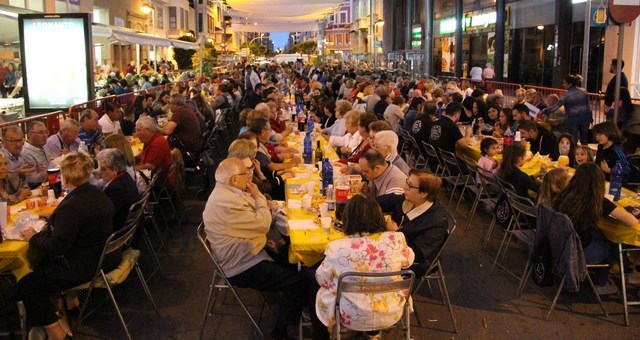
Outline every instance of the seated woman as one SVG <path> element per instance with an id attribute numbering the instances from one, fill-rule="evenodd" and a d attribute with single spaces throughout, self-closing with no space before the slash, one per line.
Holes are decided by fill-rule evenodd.
<path id="1" fill-rule="evenodd" d="M 611 216 L 630 227 L 634 227 L 638 224 L 638 220 L 623 208 L 617 206 L 604 197 L 605 193 L 604 176 L 597 163 L 587 163 L 579 166 L 567 186 L 552 202 L 552 209 L 565 214 L 572 220 L 575 229 L 581 240 L 585 258 L 587 263 L 610 263 L 614 257 L 612 252 L 614 248 L 611 243 L 598 228 L 598 219 L 602 216 Z M 600 295 L 613 294 L 617 293 L 617 286 L 608 282 L 609 268 L 595 268 L 595 275 L 593 279 L 596 289 Z"/>
<path id="2" fill-rule="evenodd" d="M 61 174 L 65 189 L 70 191 L 48 219 L 48 231 L 36 234 L 35 230 L 29 228 L 22 233 L 23 239 L 29 241 L 29 245 L 41 251 L 45 256 L 32 273 L 25 276 L 18 283 L 18 292 L 27 312 L 28 324 L 34 327 L 44 327 L 49 339 L 56 340 L 62 339 L 67 335 L 58 320 L 55 308 L 50 298 L 54 294 L 90 281 L 96 270 L 102 250 L 108 237 L 112 232 L 112 222 L 114 214 L 114 206 L 104 192 L 88 183 L 93 167 L 93 162 L 89 156 L 83 153 L 71 152 L 61 162 Z M 114 269 L 119 263 L 119 254 L 113 253 L 104 260 L 104 272 Z"/>
<path id="3" fill-rule="evenodd" d="M 539 172 L 531 176 L 528 175 L 518 168 L 525 164 L 526 156 L 526 150 L 524 145 L 520 143 L 514 143 L 513 145 L 504 149 L 503 154 L 503 160 L 498 171 L 499 178 L 513 185 L 514 188 L 517 194 L 524 197 L 529 197 L 528 191 L 530 190 L 537 193 L 540 188 L 540 184 L 535 180 L 542 177 L 544 175 Z"/>
<path id="4" fill-rule="evenodd" d="M 135 158 L 133 154 L 133 151 L 129 142 L 123 135 L 115 134 L 107 137 L 104 143 L 106 148 L 114 148 L 120 150 L 124 154 L 126 165 L 126 171 L 137 184 L 137 180 L 136 173 L 134 169 L 135 162 Z"/>
<path id="5" fill-rule="evenodd" d="M 19 177 L 17 173 L 11 173 L 6 154 L 0 152 L 0 202 L 6 202 L 10 205 L 16 204 L 22 201 L 31 195 L 28 185 Z"/>
<path id="6" fill-rule="evenodd" d="M 332 146 L 336 147 L 338 154 L 348 155 L 360 145 L 363 139 L 358 130 L 358 126 L 359 118 L 362 112 L 353 110 L 346 113 L 344 117 L 347 134 L 340 136 L 334 136 L 322 135 Z"/>
<path id="7" fill-rule="evenodd" d="M 502 138 L 509 127 L 510 131 L 515 134 L 515 123 L 514 123 L 512 110 L 509 108 L 502 108 L 499 114 L 498 122 L 495 123 L 493 135 L 496 138 Z"/>
<path id="8" fill-rule="evenodd" d="M 330 136 L 343 136 L 347 133 L 346 126 L 344 115 L 348 112 L 352 110 L 352 104 L 348 101 L 343 99 L 339 100 L 335 103 L 335 115 L 336 119 L 333 125 L 321 130 L 321 133 L 326 134 Z"/>
<path id="9" fill-rule="evenodd" d="M 329 243 L 325 252 L 325 258 L 316 271 L 315 275 L 320 288 L 316 296 L 316 313 L 319 320 L 331 330 L 337 321 L 335 314 L 335 302 L 338 279 L 343 272 L 373 272 L 377 273 L 398 271 L 411 265 L 414 259 L 414 253 L 408 246 L 402 233 L 387 230 L 387 226 L 381 210 L 373 198 L 363 195 L 355 195 L 348 202 L 343 213 L 344 232 L 348 238 L 336 240 Z M 404 296 L 400 291 L 381 294 L 371 294 L 365 299 L 357 299 L 348 293 L 344 294 L 341 301 L 341 322 L 350 329 L 358 331 L 369 331 L 394 325 L 403 316 Z"/>
<path id="10" fill-rule="evenodd" d="M 100 177 L 105 183 L 103 190 L 115 207 L 115 214 L 113 218 L 113 231 L 118 230 L 125 226 L 126 221 L 128 217 L 130 207 L 141 198 L 136 184 L 127 171 L 126 166 L 126 159 L 123 152 L 114 148 L 109 148 L 101 151 L 96 155 Z"/>
<path id="11" fill-rule="evenodd" d="M 408 244 L 415 253 L 416 263 L 409 268 L 416 273 L 416 278 L 423 277 L 449 234 L 449 222 L 446 208 L 437 200 L 442 182 L 440 178 L 428 171 L 413 169 L 407 180 L 403 195 L 388 194 L 375 197 L 383 211 L 391 214 L 391 218 L 397 227 L 405 236 Z"/>
<path id="12" fill-rule="evenodd" d="M 622 171 L 623 175 L 627 175 L 631 173 L 631 168 L 625 153 L 621 146 L 624 139 L 617 128 L 612 122 L 608 121 L 597 124 L 593 126 L 593 133 L 598 144 L 598 148 L 595 159 L 595 162 L 605 174 L 605 179 L 609 179 L 610 175 L 614 168 L 618 161 L 622 167 Z"/>

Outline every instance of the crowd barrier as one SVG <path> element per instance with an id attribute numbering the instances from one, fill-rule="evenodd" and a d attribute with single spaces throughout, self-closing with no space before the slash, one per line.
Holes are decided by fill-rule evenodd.
<path id="1" fill-rule="evenodd" d="M 67 116 L 64 111 L 59 110 L 53 112 L 37 115 L 32 116 L 22 119 L 1 124 L 0 125 L 0 130 L 5 127 L 12 126 L 18 126 L 22 129 L 22 133 L 26 135 L 27 127 L 30 122 L 37 121 L 44 122 L 51 134 L 57 133 L 60 127 L 61 122 L 65 120 Z"/>

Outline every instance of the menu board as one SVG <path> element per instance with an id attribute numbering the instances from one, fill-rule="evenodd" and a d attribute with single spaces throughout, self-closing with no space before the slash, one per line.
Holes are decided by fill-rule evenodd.
<path id="1" fill-rule="evenodd" d="M 70 106 L 88 101 L 92 96 L 92 45 L 90 31 L 90 20 L 88 12 L 73 14 L 27 14 L 19 16 L 19 22 L 21 49 L 23 61 L 23 81 L 25 92 L 25 102 L 26 110 L 35 111 L 66 109 Z"/>

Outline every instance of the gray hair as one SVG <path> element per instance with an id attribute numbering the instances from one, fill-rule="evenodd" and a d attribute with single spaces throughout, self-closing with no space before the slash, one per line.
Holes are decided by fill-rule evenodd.
<path id="1" fill-rule="evenodd" d="M 228 152 L 228 157 L 234 157 L 240 159 L 248 158 L 253 160 L 256 156 L 257 150 L 257 146 L 251 140 L 245 139 L 238 139 L 233 141 L 229 147 Z"/>
<path id="2" fill-rule="evenodd" d="M 139 124 L 144 128 L 146 128 L 150 129 L 154 133 L 158 131 L 158 126 L 156 120 L 148 116 L 142 116 L 136 121 L 136 125 Z"/>
<path id="3" fill-rule="evenodd" d="M 97 161 L 106 165 L 110 169 L 118 172 L 118 173 L 126 171 L 126 159 L 124 154 L 121 150 L 114 148 L 107 148 L 99 152 L 96 156 Z"/>
<path id="4" fill-rule="evenodd" d="M 269 108 L 268 104 L 264 103 L 259 103 L 255 106 L 254 110 L 264 112 L 270 112 L 270 108 Z"/>
<path id="5" fill-rule="evenodd" d="M 95 111 L 90 109 L 86 109 L 84 110 L 83 110 L 79 118 L 79 121 L 82 122 L 87 119 L 91 118 L 93 112 L 95 112 Z"/>
<path id="6" fill-rule="evenodd" d="M 34 131 L 36 126 L 41 125 L 46 127 L 46 125 L 44 122 L 35 120 L 37 121 L 35 121 L 29 122 L 27 126 L 27 132 L 32 132 Z"/>
<path id="7" fill-rule="evenodd" d="M 6 136 L 7 132 L 13 132 L 19 134 L 21 137 L 23 134 L 21 128 L 17 125 L 11 125 L 3 128 L 2 129 L 2 136 Z"/>
<path id="8" fill-rule="evenodd" d="M 381 131 L 376 133 L 374 137 L 375 141 L 376 144 L 381 145 L 388 146 L 391 148 L 392 152 L 396 152 L 399 140 L 398 137 L 395 132 L 391 131 Z"/>
<path id="9" fill-rule="evenodd" d="M 66 119 L 62 124 L 61 123 L 60 130 L 67 130 L 73 127 L 78 127 L 79 129 L 80 125 L 79 122 L 77 120 L 69 118 L 70 119 Z"/>
<path id="10" fill-rule="evenodd" d="M 233 157 L 226 159 L 219 163 L 218 167 L 215 173 L 216 182 L 222 183 L 228 185 L 232 177 L 246 171 L 246 168 L 244 164 L 240 159 Z"/>
<path id="11" fill-rule="evenodd" d="M 171 95 L 170 99 L 170 103 L 176 105 L 181 106 L 185 106 L 186 104 L 186 99 L 183 95 L 179 93 L 174 93 L 176 94 Z"/>

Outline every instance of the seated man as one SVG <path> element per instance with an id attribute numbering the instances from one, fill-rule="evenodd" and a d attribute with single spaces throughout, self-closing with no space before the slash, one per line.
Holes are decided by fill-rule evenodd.
<path id="1" fill-rule="evenodd" d="M 183 152 L 189 152 L 193 155 L 197 155 L 201 149 L 202 143 L 200 122 L 198 120 L 195 113 L 186 106 L 186 98 L 181 94 L 173 94 L 170 99 L 172 116 L 170 121 L 163 127 L 159 129 L 163 134 L 177 137 L 185 148 L 183 149 L 181 145 L 174 145 L 172 146 L 177 147 Z"/>
<path id="2" fill-rule="evenodd" d="M 42 121 L 33 121 L 28 124 L 27 129 L 27 140 L 22 149 L 21 154 L 25 164 L 33 165 L 32 172 L 26 174 L 26 182 L 32 189 L 47 181 L 47 169 L 49 168 L 50 158 L 44 149 L 46 139 L 49 133 L 45 125 Z"/>
<path id="3" fill-rule="evenodd" d="M 77 151 L 80 143 L 78 136 L 80 128 L 80 124 L 76 120 L 69 118 L 61 124 L 59 132 L 56 134 L 49 136 L 44 147 L 44 149 L 49 157 L 58 157 L 73 151 Z"/>
<path id="4" fill-rule="evenodd" d="M 236 158 L 229 158 L 220 163 L 215 173 L 216 185 L 207 202 L 203 214 L 203 220 L 208 241 L 224 272 L 232 285 L 251 288 L 261 291 L 282 291 L 283 295 L 276 323 L 270 337 L 280 339 L 286 336 L 287 325 L 294 325 L 298 324 L 303 307 L 307 301 L 307 292 L 309 285 L 309 280 L 304 272 L 297 272 L 274 263 L 265 250 L 267 243 L 266 235 L 270 228 L 272 218 L 270 209 L 266 199 L 252 182 L 252 169 L 247 167 L 242 161 Z"/>
<path id="5" fill-rule="evenodd" d="M 144 144 L 142 152 L 135 157 L 137 163 L 134 167 L 136 171 L 143 170 L 149 170 L 153 171 L 160 170 L 159 178 L 156 183 L 156 190 L 161 186 L 168 173 L 173 161 L 168 143 L 159 131 L 156 121 L 152 117 L 142 116 L 136 123 L 136 134 L 142 143 Z M 169 177 L 166 184 L 170 187 L 173 187 L 173 177 Z"/>
<path id="6" fill-rule="evenodd" d="M 24 162 L 21 153 L 24 143 L 24 137 L 22 131 L 18 125 L 12 125 L 2 128 L 2 147 L 0 147 L 0 151 L 5 155 L 9 165 L 9 172 L 15 174 L 21 178 L 24 179 L 27 173 L 32 170 L 32 165 Z"/>
<path id="7" fill-rule="evenodd" d="M 89 151 L 98 149 L 97 151 L 103 147 L 104 139 L 105 138 L 99 128 L 100 126 L 98 122 L 98 115 L 96 111 L 90 109 L 86 109 L 81 113 L 80 118 L 80 129 L 78 134 L 78 138 L 82 141 L 84 141 Z"/>
<path id="8" fill-rule="evenodd" d="M 120 121 L 123 117 L 123 113 L 121 107 L 117 102 L 106 104 L 106 112 L 98 121 L 100 125 L 102 133 L 106 136 L 113 134 L 123 134 L 122 127 L 121 129 Z"/>
<path id="9" fill-rule="evenodd" d="M 384 156 L 376 150 L 370 149 L 363 154 L 359 161 L 360 170 L 365 177 L 369 182 L 363 184 L 361 191 L 363 193 L 375 196 L 386 194 L 395 194 L 400 195 L 404 193 L 405 184 L 407 177 L 400 169 L 386 161 Z"/>
<path id="10" fill-rule="evenodd" d="M 532 154 L 540 153 L 540 155 L 550 155 L 554 153 L 557 147 L 556 139 L 553 133 L 542 127 L 538 127 L 534 121 L 525 121 L 519 126 L 519 130 L 523 138 L 530 143 L 530 150 Z"/>
<path id="11" fill-rule="evenodd" d="M 398 137 L 396 133 L 392 131 L 382 131 L 376 133 L 374 137 L 374 141 L 372 147 L 374 149 L 381 153 L 385 158 L 385 160 L 396 166 L 399 169 L 406 175 L 408 176 L 411 169 L 402 157 L 401 158 L 397 151 L 397 146 L 399 141 Z"/>

